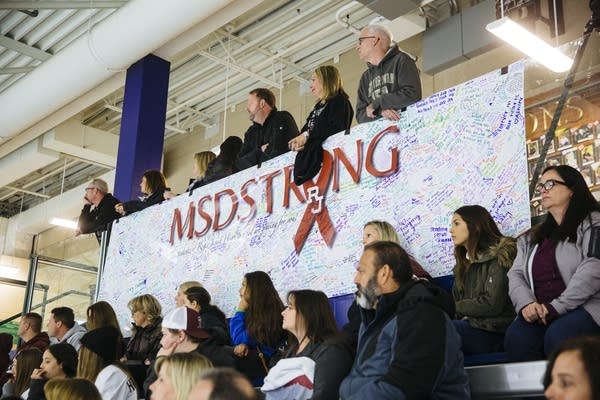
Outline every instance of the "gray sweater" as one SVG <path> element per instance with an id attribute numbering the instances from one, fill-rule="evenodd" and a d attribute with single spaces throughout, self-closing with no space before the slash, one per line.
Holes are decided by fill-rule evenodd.
<path id="1" fill-rule="evenodd" d="M 559 297 L 555 299 L 550 303 L 561 316 L 581 306 L 592 316 L 596 324 L 600 325 L 600 260 L 596 258 L 587 256 L 588 247 L 591 233 L 591 225 L 600 227 L 600 212 L 591 212 L 591 218 L 586 217 L 577 229 L 577 239 L 573 244 L 567 240 L 557 243 L 555 255 L 559 271 L 566 287 Z M 517 244 L 517 255 L 512 267 L 508 272 L 509 282 L 509 294 L 516 311 L 518 312 L 527 305 L 537 300 L 532 288 L 531 263 L 537 246 L 531 242 L 531 233 L 519 237 Z"/>

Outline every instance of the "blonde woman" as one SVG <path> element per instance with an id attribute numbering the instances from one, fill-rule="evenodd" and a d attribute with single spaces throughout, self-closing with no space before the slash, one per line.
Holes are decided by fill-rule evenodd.
<path id="1" fill-rule="evenodd" d="M 204 185 L 204 177 L 206 173 L 209 163 L 214 160 L 216 156 L 213 152 L 209 151 L 205 151 L 194 154 L 194 167 L 193 171 L 195 178 L 190 184 L 185 192 L 191 192 L 197 188 Z"/>
<path id="2" fill-rule="evenodd" d="M 44 393 L 47 400 L 62 400 L 66 399 L 73 400 L 102 400 L 102 397 L 93 383 L 86 379 L 74 378 L 76 379 L 55 379 L 48 381 L 44 387 Z"/>
<path id="3" fill-rule="evenodd" d="M 192 387 L 205 371 L 212 368 L 213 366 L 210 360 L 204 356 L 197 353 L 175 353 L 170 356 L 158 358 L 155 367 L 159 378 L 149 386 L 152 393 L 151 399 L 170 400 L 186 400 Z"/>
<path id="4" fill-rule="evenodd" d="M 177 307 L 181 307 L 185 305 L 185 296 L 184 294 L 187 289 L 194 287 L 202 287 L 201 283 L 197 281 L 185 281 L 179 285 L 175 298 L 175 306 Z"/>
<path id="5" fill-rule="evenodd" d="M 138 360 L 143 362 L 144 364 L 149 365 L 151 361 L 155 359 L 157 353 L 160 348 L 160 341 L 162 337 L 161 326 L 162 318 L 161 314 L 162 310 L 160 303 L 155 297 L 149 294 L 146 294 L 135 297 L 129 301 L 128 306 L 131 311 L 133 321 L 132 326 L 133 335 L 128 343 L 126 351 L 126 356 L 127 360 Z"/>
<path id="6" fill-rule="evenodd" d="M 135 382 L 129 373 L 117 360 L 117 347 L 120 336 L 120 332 L 112 326 L 106 326 L 88 332 L 81 339 L 81 346 L 79 352 L 79 361 L 77 371 L 77 377 L 86 379 L 93 382 L 104 399 L 121 400 L 137 400 L 138 396 Z"/>
<path id="7" fill-rule="evenodd" d="M 298 152 L 294 167 L 294 182 L 299 185 L 314 177 L 320 170 L 323 159 L 322 143 L 330 136 L 350 128 L 354 112 L 347 95 L 343 88 L 341 77 L 336 67 L 328 65 L 318 67 L 311 76 L 310 90 L 318 100 L 310 113 L 300 135 L 289 141 L 290 150 Z"/>

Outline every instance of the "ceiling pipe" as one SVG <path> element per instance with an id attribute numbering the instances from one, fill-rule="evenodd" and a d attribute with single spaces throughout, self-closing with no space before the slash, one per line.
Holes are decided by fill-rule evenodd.
<path id="1" fill-rule="evenodd" d="M 0 137 L 7 138 L 18 134 L 36 122 L 69 103 L 82 94 L 92 89 L 118 72 L 127 69 L 130 65 L 168 42 L 233 1 L 234 0 L 178 0 L 176 7 L 170 2 L 162 0 L 133 0 L 91 29 L 83 36 L 10 87 L 0 97 L 0 127 Z"/>
<path id="2" fill-rule="evenodd" d="M 336 19 L 337 23 L 344 27 L 346 29 L 357 35 L 360 34 L 360 30 L 355 27 L 351 25 L 348 17 L 345 22 L 342 18 L 344 17 L 344 13 L 355 6 L 361 4 L 357 1 L 353 1 L 341 7 L 336 13 Z"/>
<path id="3" fill-rule="evenodd" d="M 0 159 L 13 152 L 71 117 L 122 87 L 125 79 L 125 74 L 121 71 L 87 92 L 83 91 L 79 93 L 78 97 L 61 107 L 57 105 L 54 112 L 43 118 L 28 118 L 34 123 L 28 123 L 30 127 L 0 145 Z M 151 53 L 168 60 L 220 27 L 260 4 L 264 0 L 236 0 L 214 14 L 194 26 Z M 0 142 L 3 140 L 0 135 Z"/>

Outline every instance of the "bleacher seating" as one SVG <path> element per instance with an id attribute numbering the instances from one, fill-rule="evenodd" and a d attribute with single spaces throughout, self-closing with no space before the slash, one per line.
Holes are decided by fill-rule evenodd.
<path id="1" fill-rule="evenodd" d="M 543 396 L 543 389 L 542 380 L 546 367 L 546 361 L 535 361 L 533 362 L 511 363 L 480 366 L 472 366 L 466 368 L 470 381 L 472 399 L 502 399 L 520 397 L 536 397 Z"/>

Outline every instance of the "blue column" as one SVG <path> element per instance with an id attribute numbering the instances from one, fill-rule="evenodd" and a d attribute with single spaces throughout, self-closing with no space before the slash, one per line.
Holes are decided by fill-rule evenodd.
<path id="1" fill-rule="evenodd" d="M 169 62 L 150 54 L 132 65 L 127 71 L 116 170 L 114 195 L 122 201 L 134 200 L 140 195 L 139 184 L 144 171 L 151 169 L 160 170 L 163 150 L 164 136 L 170 67 Z"/>

